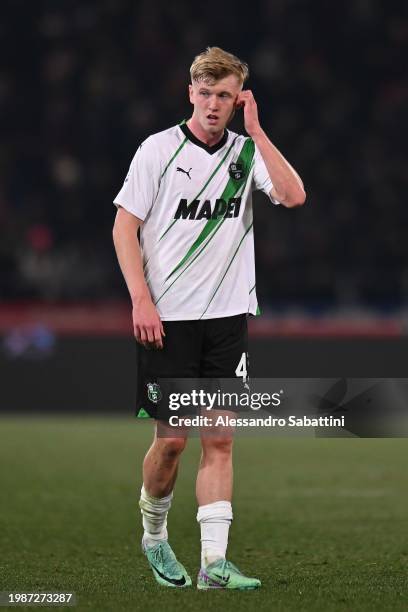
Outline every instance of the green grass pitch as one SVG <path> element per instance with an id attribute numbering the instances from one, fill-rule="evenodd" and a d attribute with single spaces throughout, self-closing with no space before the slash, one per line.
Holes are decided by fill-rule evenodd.
<path id="1" fill-rule="evenodd" d="M 76 591 L 79 610 L 112 611 L 203 611 L 214 605 L 223 611 L 347 611 L 408 610 L 408 535 L 407 439 L 339 439 L 240 437 L 235 442 L 235 474 L 234 521 L 230 533 L 229 558 L 243 570 L 262 579 L 262 590 L 245 593 L 163 589 L 156 584 L 140 550 L 141 520 L 137 504 L 141 481 L 141 461 L 151 439 L 152 423 L 123 418 L 42 418 L 0 419 L 0 591 Z M 194 494 L 195 475 L 199 456 L 198 440 L 193 438 L 184 454 L 169 519 L 170 542 L 195 581 L 199 561 L 199 535 Z"/>

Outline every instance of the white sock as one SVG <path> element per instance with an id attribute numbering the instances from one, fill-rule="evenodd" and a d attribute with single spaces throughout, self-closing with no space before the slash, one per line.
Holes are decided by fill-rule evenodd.
<path id="1" fill-rule="evenodd" d="M 220 501 L 198 507 L 197 520 L 200 524 L 201 532 L 201 567 L 204 568 L 211 563 L 220 558 L 225 559 L 228 540 L 229 527 L 233 518 L 231 502 L 227 501 Z"/>
<path id="2" fill-rule="evenodd" d="M 141 491 L 141 495 L 139 503 L 143 520 L 144 533 L 143 538 L 143 547 L 148 548 L 154 546 L 159 540 L 168 540 L 167 525 L 167 513 L 170 508 L 173 495 L 172 491 L 168 496 L 161 498 L 157 498 L 152 496 L 148 493 L 143 484 Z"/>

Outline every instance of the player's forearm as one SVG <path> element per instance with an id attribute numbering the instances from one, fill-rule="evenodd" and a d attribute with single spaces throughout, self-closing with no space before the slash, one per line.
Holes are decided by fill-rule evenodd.
<path id="1" fill-rule="evenodd" d="M 293 168 L 269 139 L 263 130 L 260 128 L 252 137 L 262 157 L 274 187 L 273 193 L 276 198 L 286 206 L 294 206 L 301 205 L 305 202 L 306 196 L 302 181 L 299 176 Z"/>
<path id="2" fill-rule="evenodd" d="M 144 275 L 141 251 L 137 235 L 137 226 L 131 225 L 121 222 L 116 222 L 113 231 L 113 238 L 118 261 L 128 289 L 131 299 L 134 304 L 146 298 L 151 299 L 150 293 L 146 283 Z"/>

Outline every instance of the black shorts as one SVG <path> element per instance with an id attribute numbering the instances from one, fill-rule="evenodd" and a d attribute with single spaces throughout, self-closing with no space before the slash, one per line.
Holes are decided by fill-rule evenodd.
<path id="1" fill-rule="evenodd" d="M 247 313 L 233 316 L 201 320 L 175 321 L 163 321 L 165 336 L 163 340 L 163 350 L 147 349 L 138 343 L 136 416 L 162 419 L 162 415 L 168 407 L 163 402 L 168 403 L 163 394 L 160 379 L 199 379 L 201 385 L 219 379 L 236 379 L 244 367 L 248 377 L 248 346 Z"/>

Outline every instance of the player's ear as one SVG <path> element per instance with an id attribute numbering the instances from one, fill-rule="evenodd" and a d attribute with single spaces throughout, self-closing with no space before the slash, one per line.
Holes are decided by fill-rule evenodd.
<path id="1" fill-rule="evenodd" d="M 189 95 L 189 99 L 192 104 L 194 104 L 193 94 L 194 96 L 193 88 L 191 84 L 188 85 Z"/>

